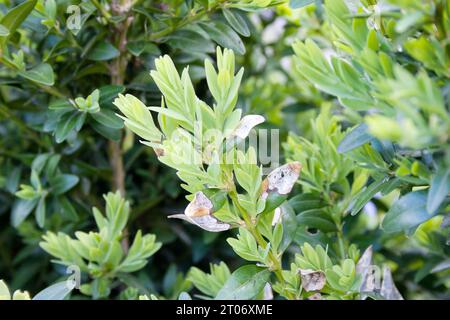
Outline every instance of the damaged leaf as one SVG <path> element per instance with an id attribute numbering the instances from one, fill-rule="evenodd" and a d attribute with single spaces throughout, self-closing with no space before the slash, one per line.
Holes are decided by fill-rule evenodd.
<path id="1" fill-rule="evenodd" d="M 326 282 L 326 277 L 324 272 L 320 271 L 316 271 L 309 269 L 300 269 L 299 272 L 300 272 L 301 280 L 301 284 L 304 290 L 308 292 L 312 291 L 316 291 L 320 290 L 325 286 Z"/>
<path id="2" fill-rule="evenodd" d="M 271 172 L 263 182 L 263 192 L 262 196 L 265 200 L 267 197 L 269 192 L 276 192 L 281 195 L 286 195 L 290 193 L 292 189 L 300 174 L 301 166 L 300 162 L 292 162 L 277 168 Z"/>
<path id="3" fill-rule="evenodd" d="M 221 222 L 216 218 L 212 216 L 212 212 L 213 206 L 212 202 L 207 198 L 203 192 L 197 192 L 194 197 L 190 204 L 186 208 L 184 214 L 178 214 L 169 216 L 169 218 L 175 218 L 184 220 L 189 222 L 207 231 L 214 232 L 218 232 L 225 231 L 230 229 L 231 225 L 226 223 Z"/>
<path id="4" fill-rule="evenodd" d="M 253 128 L 258 125 L 264 122 L 265 120 L 266 119 L 262 116 L 258 115 L 248 115 L 243 117 L 240 121 L 238 125 L 231 135 L 231 137 L 237 137 L 241 139 L 245 139 L 250 133 Z"/>
<path id="5" fill-rule="evenodd" d="M 393 280 L 391 271 L 389 267 L 385 266 L 383 270 L 383 283 L 382 281 L 380 293 L 385 299 L 390 300 L 404 300 L 402 296 L 396 287 Z"/>

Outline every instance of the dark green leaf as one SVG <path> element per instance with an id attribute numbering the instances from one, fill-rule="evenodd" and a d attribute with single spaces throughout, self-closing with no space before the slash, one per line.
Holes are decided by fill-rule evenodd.
<path id="1" fill-rule="evenodd" d="M 93 129 L 100 134 L 106 138 L 111 140 L 118 141 L 121 137 L 121 131 L 117 129 L 110 128 L 103 125 L 96 121 L 90 121 L 90 124 Z"/>
<path id="2" fill-rule="evenodd" d="M 86 114 L 77 111 L 72 112 L 64 114 L 59 121 L 56 127 L 55 134 L 55 139 L 57 143 L 60 143 L 67 139 L 72 130 L 78 129 L 79 130 L 84 122 Z"/>
<path id="3" fill-rule="evenodd" d="M 9 36 L 11 36 L 32 11 L 37 3 L 37 0 L 28 0 L 30 1 L 25 1 L 19 5 L 15 7 L 9 11 L 1 18 L 0 23 L 7 30 L 9 30 Z M 2 46 L 6 43 L 7 37 L 2 37 L 0 40 L 0 46 Z"/>
<path id="4" fill-rule="evenodd" d="M 36 206 L 39 200 L 39 198 L 35 198 L 35 199 L 26 200 L 20 199 L 21 200 L 16 200 L 13 206 L 12 210 L 11 221 L 13 226 L 16 227 L 20 225 L 28 216 L 33 210 Z"/>
<path id="5" fill-rule="evenodd" d="M 187 52 L 208 52 L 210 53 L 214 52 L 215 48 L 212 42 L 208 39 L 206 39 L 198 33 L 191 30 L 179 30 L 170 36 L 168 42 L 167 42 L 171 47 L 186 51 Z"/>
<path id="6" fill-rule="evenodd" d="M 236 32 L 230 27 L 224 23 L 219 21 L 214 21 L 216 22 L 201 23 L 202 28 L 208 33 L 211 38 L 221 46 L 227 48 L 231 49 L 240 54 L 245 54 L 245 47 L 242 41 Z"/>
<path id="7" fill-rule="evenodd" d="M 101 111 L 94 113 L 90 114 L 94 120 L 106 127 L 114 129 L 119 129 L 123 128 L 123 120 L 120 119 L 112 110 L 106 109 L 102 109 Z"/>
<path id="8" fill-rule="evenodd" d="M 79 179 L 77 176 L 69 174 L 62 174 L 57 176 L 50 181 L 52 188 L 52 193 L 55 195 L 59 195 L 64 193 L 71 189 L 78 183 Z"/>
<path id="9" fill-rule="evenodd" d="M 246 37 L 250 36 L 250 31 L 246 22 L 244 18 L 237 10 L 229 9 L 223 9 L 223 14 L 227 21 L 234 30 L 243 36 Z"/>
<path id="10" fill-rule="evenodd" d="M 44 196 L 43 195 L 40 199 L 36 209 L 35 215 L 36 221 L 39 227 L 42 228 L 43 228 L 45 223 L 46 209 L 46 197 Z"/>
<path id="11" fill-rule="evenodd" d="M 412 231 L 419 225 L 433 217 L 435 213 L 429 214 L 426 209 L 427 195 L 427 191 L 415 191 L 407 194 L 396 201 L 387 213 L 382 223 L 383 230 L 388 233 L 401 232 L 401 231 L 408 232 Z"/>
<path id="12" fill-rule="evenodd" d="M 119 56 L 120 53 L 118 49 L 114 47 L 111 43 L 104 41 L 103 41 L 96 44 L 89 53 L 87 57 L 88 59 L 96 61 L 104 61 L 113 59 Z"/>
<path id="13" fill-rule="evenodd" d="M 27 79 L 40 84 L 48 86 L 53 86 L 54 84 L 55 79 L 54 74 L 52 67 L 48 64 L 47 63 L 43 63 L 29 70 L 19 72 L 19 75 Z"/>
<path id="14" fill-rule="evenodd" d="M 354 197 L 352 206 L 351 211 L 351 215 L 353 216 L 360 212 L 363 207 L 379 192 L 383 189 L 385 185 L 389 180 L 383 178 L 373 182 L 367 187 L 363 189 Z"/>
<path id="15" fill-rule="evenodd" d="M 448 195 L 450 190 L 450 168 L 441 168 L 432 178 L 430 188 L 428 195 L 427 204 L 427 211 L 430 213 L 434 212 L 437 210 Z"/>
<path id="16" fill-rule="evenodd" d="M 320 230 L 324 232 L 332 232 L 337 230 L 336 225 L 328 214 L 325 210 L 314 209 L 304 211 L 297 215 L 297 224 Z"/>
<path id="17" fill-rule="evenodd" d="M 296 213 L 300 213 L 307 210 L 313 209 L 317 209 L 322 208 L 326 206 L 326 203 L 321 199 L 319 194 L 307 193 L 304 193 L 297 195 L 290 199 L 289 202 L 293 209 Z"/>
<path id="18" fill-rule="evenodd" d="M 340 143 L 337 149 L 337 151 L 341 153 L 345 153 L 354 149 L 369 142 L 374 139 L 368 132 L 368 126 L 365 124 L 361 124 L 356 127 L 349 132 Z"/>
<path id="19" fill-rule="evenodd" d="M 111 103 L 113 99 L 117 97 L 117 95 L 124 92 L 125 88 L 124 86 L 116 85 L 109 85 L 99 88 L 99 104 L 102 108 L 105 104 L 107 104 Z"/>
<path id="20" fill-rule="evenodd" d="M 76 211 L 75 209 L 69 200 L 64 196 L 63 196 L 58 199 L 58 200 L 61 207 L 61 212 L 62 216 L 63 216 L 69 220 L 73 221 L 77 221 L 78 220 L 78 216 Z"/>

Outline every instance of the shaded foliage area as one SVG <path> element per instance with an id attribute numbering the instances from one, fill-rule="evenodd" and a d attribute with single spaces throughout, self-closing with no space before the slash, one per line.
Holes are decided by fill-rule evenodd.
<path id="1" fill-rule="evenodd" d="M 444 0 L 416 1 L 386 0 L 330 1 L 187 1 L 91 0 L 81 1 L 0 0 L 0 278 L 9 283 L 0 282 L 0 298 L 61 298 L 70 293 L 59 284 L 67 278 L 66 266 L 77 265 L 81 270 L 81 290 L 72 292 L 70 298 L 119 299 L 235 298 L 350 299 L 449 298 L 449 256 L 450 126 L 450 3 Z M 245 140 L 252 127 L 280 130 L 281 167 L 264 176 L 259 166 L 257 149 L 240 150 L 225 143 L 229 138 Z M 205 138 L 200 150 L 193 139 L 196 123 L 219 132 L 219 146 Z M 234 165 L 216 165 L 215 161 L 234 153 Z M 177 160 L 190 157 L 199 158 L 200 164 L 181 165 Z M 375 265 L 378 273 L 374 279 L 366 270 Z"/>

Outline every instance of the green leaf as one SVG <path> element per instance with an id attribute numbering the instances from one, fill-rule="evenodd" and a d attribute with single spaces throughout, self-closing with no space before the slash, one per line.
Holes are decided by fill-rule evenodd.
<path id="1" fill-rule="evenodd" d="M 64 196 L 63 196 L 59 198 L 59 203 L 61 207 L 61 215 L 67 219 L 71 221 L 76 221 L 78 220 L 78 216 L 76 211 L 71 202 Z"/>
<path id="2" fill-rule="evenodd" d="M 307 210 L 298 214 L 296 219 L 298 225 L 308 226 L 306 227 L 318 229 L 324 232 L 333 232 L 337 230 L 336 225 L 333 221 L 331 217 L 323 210 L 317 209 L 310 209 L 312 210 Z"/>
<path id="3" fill-rule="evenodd" d="M 296 9 L 301 8 L 305 6 L 309 5 L 315 2 L 315 0 L 291 0 L 289 1 L 289 5 L 292 9 Z"/>
<path id="4" fill-rule="evenodd" d="M 33 210 L 36 206 L 38 204 L 39 198 L 34 198 L 36 199 L 25 200 L 21 199 L 16 201 L 13 206 L 12 211 L 11 221 L 13 226 L 16 227 L 20 225 L 28 216 Z"/>
<path id="5" fill-rule="evenodd" d="M 116 98 L 118 94 L 122 93 L 125 91 L 125 87 L 120 85 L 108 85 L 99 88 L 99 105 L 104 108 L 105 104 L 107 104 L 111 103 L 115 97 Z"/>
<path id="6" fill-rule="evenodd" d="M 9 35 L 10 34 L 9 29 L 4 26 L 5 25 L 0 24 L 0 37 L 5 37 Z"/>
<path id="7" fill-rule="evenodd" d="M 198 33 L 191 30 L 180 30 L 170 35 L 170 36 L 167 42 L 171 47 L 180 49 L 186 52 L 201 52 L 199 53 L 207 52 L 211 53 L 215 51 L 214 45 L 210 40 L 205 38 Z"/>
<path id="8" fill-rule="evenodd" d="M 326 206 L 326 202 L 322 200 L 319 194 L 307 193 L 303 193 L 298 195 L 297 195 L 288 200 L 289 204 L 296 213 L 300 213 L 307 210 L 316 209 L 322 208 Z"/>
<path id="9" fill-rule="evenodd" d="M 270 271 L 264 268 L 258 267 L 254 265 L 247 265 L 235 270 L 218 293 L 215 299 L 220 300 L 247 300 L 255 298 L 263 289 L 270 277 Z"/>
<path id="10" fill-rule="evenodd" d="M 367 187 L 362 190 L 354 197 L 353 201 L 353 205 L 351 211 L 351 215 L 353 216 L 360 212 L 361 209 L 379 192 L 384 188 L 386 184 L 389 180 L 382 178 L 372 183 Z"/>
<path id="11" fill-rule="evenodd" d="M 94 47 L 89 53 L 87 57 L 88 59 L 96 61 L 104 61 L 113 59 L 119 56 L 120 53 L 118 49 L 114 47 L 111 43 L 104 41 L 97 43 Z"/>
<path id="12" fill-rule="evenodd" d="M 13 34 L 16 30 L 32 11 L 37 3 L 37 0 L 30 0 L 26 1 L 15 7 L 5 14 L 0 21 L 0 24 L 7 30 L 9 30 L 9 36 Z M 7 37 L 2 37 L 0 40 L 0 46 L 2 46 L 6 43 Z"/>
<path id="13" fill-rule="evenodd" d="M 64 281 L 54 284 L 38 293 L 32 300 L 62 300 L 74 289 L 75 285 L 74 283 L 68 280 Z"/>
<path id="14" fill-rule="evenodd" d="M 427 211 L 430 213 L 435 212 L 440 206 L 447 196 L 450 190 L 450 168 L 444 169 L 446 168 L 441 168 L 432 178 L 427 201 Z"/>
<path id="15" fill-rule="evenodd" d="M 250 35 L 250 31 L 248 26 L 245 20 L 241 14 L 236 10 L 228 9 L 223 9 L 222 11 L 227 21 L 234 30 L 240 34 L 245 37 L 249 37 Z"/>
<path id="16" fill-rule="evenodd" d="M 38 205 L 36 209 L 35 215 L 36 221 L 39 227 L 42 228 L 43 228 L 45 223 L 46 209 L 46 197 L 44 196 L 42 196 L 39 201 Z"/>
<path id="17" fill-rule="evenodd" d="M 19 75 L 25 78 L 34 82 L 48 86 L 53 86 L 55 81 L 54 73 L 52 68 L 49 64 L 45 63 L 43 63 L 27 71 L 21 71 L 20 70 Z"/>
<path id="18" fill-rule="evenodd" d="M 63 174 L 57 176 L 53 179 L 50 181 L 52 188 L 52 193 L 55 195 L 60 195 L 66 192 L 71 189 L 79 182 L 79 178 L 77 176 L 69 174 Z"/>
<path id="19" fill-rule="evenodd" d="M 415 191 L 407 194 L 396 201 L 387 213 L 382 223 L 382 229 L 388 233 L 392 233 L 404 231 L 405 232 L 411 232 L 419 225 L 433 217 L 435 213 L 429 214 L 426 209 L 427 197 L 427 191 Z"/>
<path id="20" fill-rule="evenodd" d="M 84 122 L 86 114 L 77 111 L 64 114 L 58 122 L 56 129 L 54 133 L 56 142 L 60 143 L 67 139 L 72 130 L 79 130 Z"/>
<path id="21" fill-rule="evenodd" d="M 340 153 L 345 153 L 350 151 L 375 139 L 368 133 L 368 128 L 367 124 L 360 124 L 349 132 L 339 144 L 337 150 Z"/>
<path id="22" fill-rule="evenodd" d="M 143 53 L 146 52 L 155 55 L 160 55 L 161 53 L 159 49 L 155 44 L 145 41 L 132 41 L 128 43 L 127 44 L 127 48 L 129 52 L 135 56 L 139 56 Z"/>
<path id="23" fill-rule="evenodd" d="M 94 130 L 106 138 L 114 141 L 118 141 L 121 137 L 121 131 L 117 129 L 110 128 L 103 125 L 96 121 L 90 121 L 89 123 Z"/>
<path id="24" fill-rule="evenodd" d="M 236 52 L 242 55 L 245 54 L 245 47 L 242 41 L 236 32 L 230 27 L 224 23 L 219 21 L 213 21 L 215 22 L 204 23 L 200 23 L 203 28 L 215 42 L 217 42 L 220 46 L 231 49 Z"/>
<path id="25" fill-rule="evenodd" d="M 101 111 L 94 113 L 90 114 L 93 119 L 104 126 L 114 129 L 119 129 L 123 128 L 124 125 L 122 120 L 111 110 L 107 109 L 102 109 Z"/>

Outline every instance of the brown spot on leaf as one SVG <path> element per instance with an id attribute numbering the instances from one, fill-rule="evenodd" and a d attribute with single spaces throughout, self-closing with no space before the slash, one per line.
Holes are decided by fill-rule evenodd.
<path id="1" fill-rule="evenodd" d="M 184 212 L 186 216 L 191 217 L 199 217 L 211 214 L 213 206 L 212 202 L 207 198 L 203 192 L 197 192 L 194 197 L 194 198 L 186 208 Z"/>
<path id="2" fill-rule="evenodd" d="M 204 194 L 203 192 L 197 192 L 194 197 L 194 198 L 186 208 L 184 214 L 178 214 L 169 216 L 169 218 L 175 218 L 184 220 L 189 222 L 205 230 L 212 232 L 219 232 L 224 231 L 230 229 L 231 225 L 220 221 L 212 215 L 213 204 Z"/>

